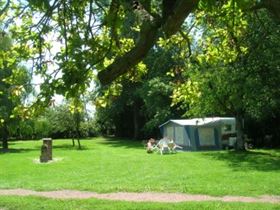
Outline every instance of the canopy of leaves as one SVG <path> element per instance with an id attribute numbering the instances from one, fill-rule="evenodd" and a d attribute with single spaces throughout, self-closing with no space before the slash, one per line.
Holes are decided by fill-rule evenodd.
<path id="1" fill-rule="evenodd" d="M 191 62 L 187 64 L 186 68 L 190 70 L 185 72 L 186 82 L 177 87 L 174 92 L 173 99 L 174 103 L 180 103 L 183 108 L 188 110 L 187 114 L 196 116 L 200 115 L 231 115 L 235 116 L 237 113 L 244 114 L 257 118 L 266 115 L 276 109 L 279 104 L 279 88 L 277 87 L 279 82 L 279 59 L 280 54 L 279 37 L 279 27 L 262 12 L 259 20 L 254 21 L 252 16 L 240 19 L 244 24 L 243 28 L 234 27 L 233 35 L 229 35 L 231 29 L 220 21 L 214 22 L 212 20 L 213 30 L 208 29 L 201 37 L 201 41 L 198 48 L 204 51 L 197 50 Z M 270 23 L 264 26 L 263 22 Z M 237 25 L 242 27 L 242 24 Z"/>
<path id="2" fill-rule="evenodd" d="M 114 0 L 65 0 L 43 1 L 38 0 L 20 1 L 14 0 L 1 4 L 0 16 L 5 26 L 15 40 L 17 56 L 6 56 L 11 62 L 23 59 L 32 60 L 34 73 L 39 75 L 45 80 L 41 87 L 41 91 L 36 103 L 46 107 L 55 93 L 64 95 L 69 99 L 76 99 L 72 111 L 77 111 L 79 103 L 77 99 L 94 81 L 98 91 L 94 98 L 97 106 L 110 110 L 101 112 L 105 119 L 115 120 L 115 125 L 121 126 L 126 121 L 134 125 L 134 136 L 139 127 L 149 130 L 165 118 L 172 116 L 176 107 L 171 108 L 169 94 L 173 91 L 173 104 L 182 108 L 190 115 L 200 116 L 217 114 L 248 115 L 256 118 L 262 116 L 265 110 L 275 110 L 278 105 L 278 88 L 279 52 L 277 48 L 279 40 L 279 0 L 248 0 L 244 1 L 228 0 L 221 1 L 213 0 L 142 0 L 136 1 Z M 122 118 L 122 113 L 131 113 L 129 120 Z M 163 51 L 165 61 L 157 63 Z M 123 129 L 131 130 L 130 126 Z"/>
<path id="3" fill-rule="evenodd" d="M 50 99 L 49 95 L 56 93 L 64 94 L 70 98 L 80 94 L 90 85 L 90 81 L 95 78 L 96 70 L 101 84 L 110 84 L 119 77 L 130 78 L 131 72 L 142 70 L 134 67 L 142 61 L 160 37 L 166 39 L 177 33 L 181 28 L 186 18 L 193 12 L 195 18 L 206 17 L 215 9 L 219 15 L 218 20 L 240 28 L 245 23 L 240 22 L 240 9 L 249 12 L 265 8 L 278 20 L 278 14 L 276 10 L 280 4 L 277 0 L 272 1 L 268 0 L 257 1 L 253 0 L 241 1 L 229 0 L 225 1 L 205 0 L 163 0 L 159 1 L 153 0 L 126 1 L 122 0 L 100 0 L 96 1 L 90 0 L 65 0 L 43 1 L 39 0 L 19 1 L 14 0 L 2 5 L 1 15 L 6 14 L 4 21 L 15 38 L 20 44 L 22 49 L 27 49 L 30 57 L 34 62 L 35 72 L 42 75 L 48 85 L 41 87 L 41 102 Z M 51 62 L 55 66 L 55 70 L 50 69 Z M 211 19 L 206 22 L 211 26 Z M 29 56 L 25 53 L 22 53 L 23 57 Z M 59 49 L 52 51 L 54 46 Z M 231 7 L 235 7 L 234 12 Z"/>

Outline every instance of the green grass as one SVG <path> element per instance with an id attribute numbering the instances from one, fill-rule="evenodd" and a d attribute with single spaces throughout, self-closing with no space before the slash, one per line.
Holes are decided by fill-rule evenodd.
<path id="1" fill-rule="evenodd" d="M 255 196 L 267 194 L 280 195 L 280 150 L 257 150 L 247 153 L 237 153 L 225 151 L 201 152 L 181 152 L 171 155 L 147 154 L 141 143 L 137 142 L 113 139 L 95 138 L 93 140 L 82 140 L 83 150 L 78 150 L 72 147 L 70 140 L 54 140 L 53 156 L 62 160 L 48 164 L 38 164 L 33 161 L 39 157 L 41 141 L 28 141 L 12 142 L 10 146 L 12 152 L 6 153 L 0 153 L 0 188 L 21 188 L 39 190 L 47 190 L 70 189 L 86 190 L 98 192 L 115 192 L 119 191 L 140 192 L 148 191 L 167 192 L 179 192 L 196 194 L 223 195 L 232 195 Z"/>
<path id="2" fill-rule="evenodd" d="M 193 202 L 171 203 L 168 204 L 164 203 L 151 203 L 140 202 L 142 203 L 134 202 L 111 201 L 105 200 L 90 199 L 82 200 L 60 200 L 48 199 L 36 197 L 24 197 L 8 196 L 0 197 L 0 209 L 3 208 L 6 210 L 36 210 L 40 209 L 57 210 L 81 210 L 86 209 L 95 210 L 93 209 L 100 210 L 151 210 L 149 209 L 158 210 L 185 210 L 215 210 L 219 209 L 224 210 L 236 210 L 234 209 L 243 210 L 243 209 L 250 210 L 275 210 L 280 209 L 280 205 L 271 204 L 255 203 L 234 203 L 212 202 Z"/>

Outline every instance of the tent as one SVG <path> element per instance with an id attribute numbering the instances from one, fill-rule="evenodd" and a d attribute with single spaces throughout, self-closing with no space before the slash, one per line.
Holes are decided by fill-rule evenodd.
<path id="1" fill-rule="evenodd" d="M 194 151 L 199 150 L 206 150 L 221 149 L 229 145 L 229 140 L 236 137 L 235 118 L 227 117 L 213 117 L 211 118 L 198 118 L 190 119 L 170 120 L 159 126 L 162 136 L 172 139 L 176 142 L 175 143 L 181 146 L 186 150 L 190 150 Z"/>

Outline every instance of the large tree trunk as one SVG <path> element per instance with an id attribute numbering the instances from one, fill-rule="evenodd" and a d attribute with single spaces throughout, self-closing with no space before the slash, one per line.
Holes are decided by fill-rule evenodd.
<path id="1" fill-rule="evenodd" d="M 243 119 L 241 115 L 239 114 L 237 114 L 236 119 L 236 125 L 237 139 L 236 150 L 241 151 L 245 151 L 245 146 L 243 131 Z"/>

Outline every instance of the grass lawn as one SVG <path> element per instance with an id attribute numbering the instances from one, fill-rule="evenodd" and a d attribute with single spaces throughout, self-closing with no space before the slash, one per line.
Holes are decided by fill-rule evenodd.
<path id="1" fill-rule="evenodd" d="M 4 196 L 0 198 L 0 209 L 2 208 L 6 210 L 10 209 L 15 210 L 21 210 L 25 209 L 32 210 L 44 209 L 53 210 L 80 210 L 87 209 L 94 210 L 92 209 L 103 210 L 151 210 L 149 209 L 158 210 L 185 210 L 218 210 L 216 209 L 225 210 L 244 210 L 242 209 L 251 210 L 280 210 L 280 205 L 267 204 L 259 203 L 234 203 L 212 202 L 193 202 L 171 203 L 168 204 L 164 203 L 147 203 L 129 202 L 113 201 L 92 199 L 82 200 L 60 200 L 48 199 L 36 197 L 20 197 Z"/>
<path id="2" fill-rule="evenodd" d="M 40 152 L 41 141 L 22 141 L 10 143 L 11 152 L 7 153 L 0 153 L 0 188 L 21 188 L 37 190 L 50 190 L 67 189 L 86 190 L 98 192 L 115 192 L 119 191 L 140 192 L 148 191 L 165 192 L 177 192 L 197 194 L 206 194 L 219 196 L 228 195 L 256 196 L 265 194 L 280 195 L 280 150 L 256 150 L 246 153 L 237 153 L 226 151 L 200 152 L 181 152 L 171 155 L 147 154 L 142 145 L 138 142 L 114 139 L 96 138 L 82 141 L 83 150 L 72 147 L 70 140 L 54 140 L 53 157 L 58 159 L 58 161 L 46 164 L 39 164 L 38 159 Z M 160 203 L 113 201 L 92 199 L 80 200 L 59 200 L 35 197 L 0 196 L 0 209 L 26 209 L 30 210 L 35 209 L 135 209 L 229 209 L 280 209 L 280 204 L 248 203 L 200 202 Z"/>
<path id="3" fill-rule="evenodd" d="M 54 140 L 53 157 L 60 160 L 49 164 L 41 164 L 37 163 L 40 152 L 41 141 L 30 141 L 10 142 L 11 153 L 0 153 L 0 188 L 20 188 L 40 190 L 74 189 L 101 192 L 115 192 L 119 191 L 140 192 L 148 191 L 167 192 L 179 192 L 197 194 L 222 195 L 233 195 L 254 196 L 267 194 L 280 195 L 280 150 L 257 150 L 247 153 L 237 153 L 225 151 L 201 152 L 181 152 L 169 155 L 147 154 L 141 144 L 137 142 L 113 139 L 96 138 L 82 141 L 82 151 L 72 147 L 70 140 Z"/>

